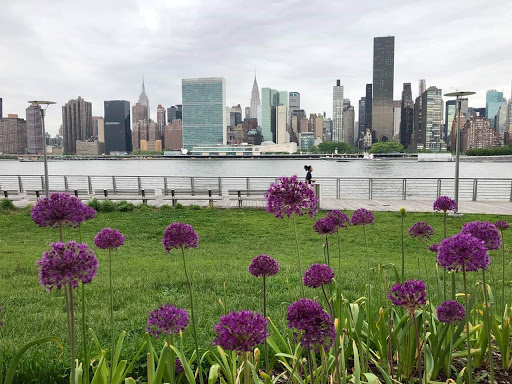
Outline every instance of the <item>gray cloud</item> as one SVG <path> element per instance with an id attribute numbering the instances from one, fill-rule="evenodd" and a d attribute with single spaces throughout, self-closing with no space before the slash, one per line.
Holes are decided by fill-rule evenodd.
<path id="1" fill-rule="evenodd" d="M 447 92 L 457 89 L 468 89 L 478 92 L 469 103 L 474 106 L 484 106 L 486 90 L 495 88 L 510 96 L 512 36 L 508 22 L 512 16 L 512 9 L 506 1 L 486 2 L 481 0 L 412 2 L 408 1 L 303 1 L 295 0 L 243 2 L 194 0 L 176 1 L 91 1 L 84 3 L 61 1 L 45 2 L 4 0 L 0 14 L 0 93 L 4 101 L 4 114 L 17 113 L 24 117 L 27 99 L 52 99 L 58 103 L 47 111 L 47 124 L 49 132 L 56 133 L 61 122 L 61 106 L 68 100 L 79 95 L 92 102 L 94 115 L 103 115 L 103 100 L 118 99 L 137 101 L 143 74 L 153 115 L 158 104 L 168 107 L 181 102 L 181 78 L 223 75 L 227 80 L 227 104 L 248 105 L 255 69 L 259 86 L 300 92 L 303 106 L 307 112 L 332 112 L 332 87 L 338 77 L 345 87 L 345 93 L 355 106 L 365 91 L 365 84 L 372 81 L 373 36 L 396 35 L 395 60 L 395 99 L 399 99 L 403 82 L 411 82 L 416 93 L 418 79 L 425 78 L 428 86 L 435 85 Z"/>

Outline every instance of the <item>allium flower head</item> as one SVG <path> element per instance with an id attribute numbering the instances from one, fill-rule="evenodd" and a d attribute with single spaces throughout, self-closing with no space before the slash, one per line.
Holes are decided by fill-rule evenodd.
<path id="1" fill-rule="evenodd" d="M 489 222 L 478 221 L 474 221 L 465 224 L 462 228 L 461 233 L 466 233 L 471 235 L 482 241 L 486 247 L 490 250 L 498 250 L 501 246 L 501 237 L 497 227 L 493 224 Z"/>
<path id="2" fill-rule="evenodd" d="M 175 360 L 175 372 L 176 374 L 180 374 L 184 372 L 184 370 L 183 366 L 181 362 L 177 357 Z"/>
<path id="3" fill-rule="evenodd" d="M 189 319 L 187 311 L 183 309 L 177 308 L 170 304 L 166 304 L 156 309 L 149 312 L 147 323 L 146 331 L 154 335 L 158 338 L 162 333 L 168 335 L 179 332 L 182 330 L 188 325 Z"/>
<path id="4" fill-rule="evenodd" d="M 361 208 L 353 212 L 353 214 L 351 220 L 352 224 L 358 226 L 373 225 L 374 221 L 374 214 L 370 211 L 363 208 Z"/>
<path id="5" fill-rule="evenodd" d="M 440 304 L 437 308 L 437 316 L 439 321 L 445 323 L 451 323 L 458 322 L 462 321 L 465 317 L 465 309 L 463 305 L 454 300 L 449 300 Z"/>
<path id="6" fill-rule="evenodd" d="M 438 249 L 437 261 L 440 266 L 448 270 L 453 270 L 458 271 L 464 265 L 466 271 L 476 271 L 480 269 L 486 269 L 489 265 L 491 261 L 486 248 L 482 241 L 469 234 L 463 233 L 458 233 L 449 238 L 445 239 L 439 244 Z"/>
<path id="7" fill-rule="evenodd" d="M 98 266 L 98 261 L 93 251 L 89 248 L 87 244 L 71 241 L 68 243 L 60 242 L 52 243 L 49 250 L 44 252 L 42 258 L 37 261 L 39 269 L 39 278 L 40 284 L 50 291 L 55 287 L 59 290 L 68 283 L 75 289 L 78 285 L 79 280 L 84 284 L 90 283 L 96 275 Z"/>
<path id="8" fill-rule="evenodd" d="M 125 238 L 117 229 L 105 228 L 96 235 L 94 239 L 94 243 L 98 248 L 103 249 L 116 249 L 124 244 Z"/>
<path id="9" fill-rule="evenodd" d="M 426 304 L 426 284 L 421 280 L 407 280 L 404 284 L 398 283 L 391 288 L 388 298 L 397 306 L 401 306 L 410 313 L 414 313 L 415 310 Z"/>
<path id="10" fill-rule="evenodd" d="M 494 224 L 501 232 L 509 228 L 509 223 L 504 221 L 498 221 L 494 223 Z"/>
<path id="11" fill-rule="evenodd" d="M 319 219 L 315 222 L 315 223 L 313 227 L 316 232 L 321 235 L 326 235 L 336 233 L 337 228 L 334 222 L 331 218 L 327 217 Z"/>
<path id="12" fill-rule="evenodd" d="M 268 322 L 262 315 L 248 310 L 243 310 L 238 312 L 231 312 L 227 315 L 221 317 L 219 322 L 215 325 L 214 330 L 217 334 L 215 339 L 212 345 L 218 345 L 227 350 L 244 352 L 245 351 L 251 351 L 256 345 L 265 343 L 266 338 L 268 334 L 266 327 Z"/>
<path id="13" fill-rule="evenodd" d="M 399 212 L 401 216 L 405 216 L 406 212 L 406 211 L 405 207 L 401 207 L 399 210 Z"/>
<path id="14" fill-rule="evenodd" d="M 174 222 L 165 229 L 164 234 L 162 240 L 162 244 L 168 253 L 172 248 L 197 248 L 199 238 L 197 234 L 194 230 L 191 225 L 178 222 Z"/>
<path id="15" fill-rule="evenodd" d="M 438 251 L 438 249 L 439 245 L 437 244 L 432 244 L 429 248 L 430 251 L 434 253 L 437 253 Z"/>
<path id="16" fill-rule="evenodd" d="M 428 224 L 424 222 L 417 222 L 410 227 L 409 231 L 409 235 L 412 237 L 416 237 L 420 239 L 427 239 L 434 234 L 434 231 L 432 227 Z"/>
<path id="17" fill-rule="evenodd" d="M 331 283 L 331 282 L 334 277 L 334 270 L 325 264 L 312 264 L 310 268 L 306 270 L 303 277 L 303 281 L 305 285 L 310 287 L 315 288 Z"/>
<path id="18" fill-rule="evenodd" d="M 337 229 L 340 228 L 346 228 L 351 225 L 350 224 L 350 218 L 344 213 L 338 210 L 331 210 L 327 215 L 327 217 L 331 219 L 334 223 Z"/>
<path id="19" fill-rule="evenodd" d="M 274 259 L 265 254 L 263 254 L 253 258 L 248 270 L 252 275 L 256 277 L 260 276 L 264 276 L 268 277 L 277 274 L 280 268 L 279 263 Z"/>
<path id="20" fill-rule="evenodd" d="M 95 217 L 96 211 L 90 207 L 83 204 L 78 198 L 67 193 L 52 193 L 48 198 L 44 197 L 39 200 L 33 208 L 31 212 L 31 217 L 36 224 L 41 227 L 49 226 L 55 228 L 61 226 L 77 227 L 82 222 L 90 218 Z"/>
<path id="21" fill-rule="evenodd" d="M 336 336 L 334 325 L 328 313 L 324 311 L 320 305 L 316 301 L 309 299 L 303 298 L 289 305 L 287 316 L 288 327 L 298 330 L 294 334 L 296 342 L 298 338 L 302 346 L 308 349 L 319 348 L 321 345 L 326 351 L 330 348 Z"/>
<path id="22" fill-rule="evenodd" d="M 458 207 L 456 201 L 447 196 L 440 196 L 434 203 L 432 208 L 436 211 L 442 211 L 446 213 L 448 211 L 456 211 Z"/>
<path id="23" fill-rule="evenodd" d="M 313 218 L 317 210 L 316 206 L 318 202 L 318 198 L 316 197 L 313 189 L 309 187 L 307 183 L 299 180 L 297 176 L 295 175 L 291 177 L 280 177 L 276 183 L 272 183 L 268 189 L 265 195 L 267 202 L 266 210 L 270 213 L 274 214 L 277 218 L 289 217 L 293 214 L 303 215 L 307 213 Z"/>

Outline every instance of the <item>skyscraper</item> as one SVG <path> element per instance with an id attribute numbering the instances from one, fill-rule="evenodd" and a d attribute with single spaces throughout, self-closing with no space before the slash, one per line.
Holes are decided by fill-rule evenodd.
<path id="1" fill-rule="evenodd" d="M 501 139 L 499 133 L 494 130 L 490 125 L 490 121 L 480 116 L 474 116 L 465 121 L 463 128 L 461 126 L 461 138 L 460 143 L 462 152 L 466 152 L 468 149 L 477 148 L 484 148 L 499 147 L 501 144 Z"/>
<path id="2" fill-rule="evenodd" d="M 27 143 L 27 153 L 33 154 L 37 154 L 43 152 L 42 118 L 41 120 L 41 108 L 37 103 L 32 103 L 26 110 Z"/>
<path id="3" fill-rule="evenodd" d="M 276 144 L 282 144 L 290 142 L 289 135 L 287 131 L 287 123 L 288 119 L 287 106 L 282 104 L 276 106 L 276 127 L 277 139 Z"/>
<path id="4" fill-rule="evenodd" d="M 426 80 L 424 79 L 420 79 L 419 81 L 419 85 L 418 89 L 419 93 L 418 96 L 424 95 L 423 94 L 426 90 Z"/>
<path id="5" fill-rule="evenodd" d="M 3 118 L 3 101 L 1 97 L 0 100 L 0 119 Z"/>
<path id="6" fill-rule="evenodd" d="M 333 131 L 332 138 L 333 142 L 340 142 L 344 141 L 343 132 L 343 119 L 342 121 L 343 113 L 343 96 L 344 88 L 340 84 L 340 80 L 338 79 L 335 86 L 333 86 Z"/>
<path id="7" fill-rule="evenodd" d="M 373 88 L 372 84 L 366 84 L 365 105 L 365 130 L 372 130 L 372 106 L 373 92 Z"/>
<path id="8" fill-rule="evenodd" d="M 224 78 L 192 78 L 192 79 L 182 79 L 182 110 L 183 142 L 185 148 L 190 149 L 195 146 L 227 145 L 227 133 L 226 129 L 227 123 L 226 108 L 226 84 Z"/>
<path id="9" fill-rule="evenodd" d="M 92 119 L 93 123 L 92 121 L 93 129 L 92 127 L 93 135 L 97 137 L 99 142 L 103 143 L 105 142 L 104 129 L 104 118 L 100 116 L 93 116 Z"/>
<path id="10" fill-rule="evenodd" d="M 250 106 L 251 113 L 250 117 L 253 118 L 258 118 L 258 108 L 259 110 L 261 104 L 260 101 L 259 90 L 256 78 L 256 74 L 255 76 L 251 93 Z"/>
<path id="11" fill-rule="evenodd" d="M 488 90 L 486 94 L 486 112 L 485 117 L 489 119 L 491 123 L 491 128 L 496 128 L 495 124 L 496 116 L 501 105 L 506 105 L 506 103 L 503 99 L 503 92 L 499 92 L 495 90 Z"/>
<path id="12" fill-rule="evenodd" d="M 76 140 L 87 141 L 92 135 L 92 104 L 86 101 L 79 96 L 77 99 L 71 99 L 62 107 L 63 127 L 64 153 L 69 154 L 76 154 Z"/>
<path id="13" fill-rule="evenodd" d="M 258 122 L 262 129 L 263 141 L 271 141 L 277 144 L 279 139 L 278 135 L 277 118 L 276 107 L 280 105 L 284 106 L 288 108 L 289 97 L 287 91 L 279 91 L 269 88 L 262 88 L 261 113 L 261 118 Z M 286 122 L 289 119 L 286 115 Z"/>
<path id="14" fill-rule="evenodd" d="M 142 90 L 138 100 L 138 104 L 139 103 L 146 107 L 147 113 L 145 117 L 147 122 L 148 121 L 149 121 L 151 117 L 150 116 L 150 112 L 149 101 L 148 97 L 145 92 L 145 87 L 144 80 L 143 78 L 142 86 Z"/>
<path id="15" fill-rule="evenodd" d="M 387 37 L 378 37 L 374 38 L 373 75 L 373 91 L 372 114 L 372 129 L 375 133 L 375 138 L 380 141 L 392 140 L 393 136 L 393 92 L 394 70 L 394 50 L 395 36 L 389 36 Z"/>
<path id="16" fill-rule="evenodd" d="M 362 97 L 359 101 L 358 116 L 358 124 L 357 137 L 355 137 L 356 144 L 358 145 L 359 140 L 362 139 L 365 131 L 365 109 L 366 97 Z"/>
<path id="17" fill-rule="evenodd" d="M 300 93 L 295 91 L 289 93 L 289 113 L 288 124 L 292 125 L 291 124 L 291 119 L 294 111 L 296 110 L 300 110 Z"/>
<path id="18" fill-rule="evenodd" d="M 18 118 L 18 115 L 14 114 L 8 114 L 7 118 L 0 118 L 0 152 L 7 153 L 25 153 L 27 142 L 27 137 L 26 120 Z"/>
<path id="19" fill-rule="evenodd" d="M 170 123 L 177 119 L 178 120 L 182 120 L 182 105 L 178 105 L 174 106 L 171 106 L 171 107 L 167 109 L 167 122 Z"/>
<path id="20" fill-rule="evenodd" d="M 431 86 L 425 91 L 421 97 L 421 137 L 418 137 L 419 140 L 417 149 L 424 149 L 433 152 L 439 152 L 446 149 L 445 143 L 443 139 L 443 128 L 442 121 L 443 117 L 442 113 L 443 107 L 442 94 L 442 90 L 434 86 Z"/>
<path id="21" fill-rule="evenodd" d="M 401 111 L 401 100 L 394 100 L 393 103 L 393 139 L 398 139 L 396 140 L 400 141 L 400 133 Z"/>
<path id="22" fill-rule="evenodd" d="M 105 148 L 106 155 L 114 152 L 127 153 L 132 151 L 132 142 L 130 124 L 130 105 L 129 101 L 123 100 L 112 100 L 108 101 L 104 101 L 104 108 Z"/>
<path id="23" fill-rule="evenodd" d="M 414 104 L 412 100 L 412 94 L 411 83 L 404 83 L 403 88 L 401 102 L 400 127 L 400 143 L 405 147 L 403 148 L 408 148 L 411 143 L 411 136 L 414 130 Z"/>
<path id="24" fill-rule="evenodd" d="M 251 115 L 251 111 L 250 107 L 245 107 L 244 119 L 245 118 L 252 118 L 250 117 Z"/>
<path id="25" fill-rule="evenodd" d="M 163 133 L 164 128 L 166 124 L 166 120 L 165 115 L 166 117 L 166 111 L 164 107 L 163 108 L 161 104 L 159 104 L 157 108 L 157 126 L 160 132 Z"/>
<path id="26" fill-rule="evenodd" d="M 354 107 L 349 104 L 343 108 L 342 122 L 343 141 L 350 145 L 354 145 L 354 136 L 355 114 Z"/>

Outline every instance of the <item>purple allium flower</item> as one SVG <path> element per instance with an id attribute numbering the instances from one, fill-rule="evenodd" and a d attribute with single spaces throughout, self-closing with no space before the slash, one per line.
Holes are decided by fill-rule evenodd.
<path id="1" fill-rule="evenodd" d="M 494 224 L 501 232 L 509 228 L 509 223 L 504 221 L 498 221 L 494 223 Z"/>
<path id="2" fill-rule="evenodd" d="M 303 277 L 303 281 L 305 285 L 310 287 L 315 288 L 331 283 L 331 282 L 334 277 L 334 270 L 325 264 L 312 264 L 310 268 L 306 270 Z"/>
<path id="3" fill-rule="evenodd" d="M 448 211 L 456 211 L 458 207 L 456 201 L 447 196 L 440 196 L 434 203 L 432 208 L 436 211 L 442 211 L 446 213 Z"/>
<path id="4" fill-rule="evenodd" d="M 499 231 L 495 225 L 489 222 L 478 221 L 474 221 L 465 224 L 461 229 L 461 233 L 469 234 L 475 237 L 483 242 L 486 247 L 490 250 L 498 250 L 501 246 L 501 237 Z"/>
<path id="5" fill-rule="evenodd" d="M 116 249 L 124 244 L 125 238 L 118 229 L 105 228 L 96 235 L 94 239 L 94 243 L 98 248 L 103 249 Z"/>
<path id="6" fill-rule="evenodd" d="M 321 346 L 326 350 L 330 348 L 336 336 L 334 325 L 329 314 L 323 310 L 321 306 L 315 301 L 310 299 L 303 298 L 291 304 L 288 308 L 287 318 L 288 322 L 288 327 L 296 329 L 299 333 L 294 333 L 295 341 L 300 337 L 300 344 L 304 347 L 310 349 Z"/>
<path id="7" fill-rule="evenodd" d="M 319 219 L 315 222 L 315 223 L 313 227 L 316 232 L 321 235 L 326 235 L 336 233 L 337 229 L 337 228 L 334 222 L 331 218 L 327 217 Z"/>
<path id="8" fill-rule="evenodd" d="M 350 224 L 350 218 L 344 213 L 338 210 L 331 210 L 327 215 L 327 217 L 331 219 L 334 223 L 337 229 L 342 228 L 347 228 Z"/>
<path id="9" fill-rule="evenodd" d="M 181 359 L 176 358 L 175 361 L 175 372 L 176 374 L 180 374 L 184 372 L 184 369 L 182 364 L 180 360 Z"/>
<path id="10" fill-rule="evenodd" d="M 276 183 L 272 183 L 268 189 L 265 195 L 267 202 L 266 210 L 270 213 L 274 214 L 277 218 L 289 217 L 293 214 L 303 215 L 307 213 L 313 218 L 317 210 L 316 206 L 318 202 L 318 198 L 316 197 L 313 189 L 309 187 L 307 183 L 298 179 L 297 175 L 290 177 L 280 177 Z"/>
<path id="11" fill-rule="evenodd" d="M 213 342 L 213 345 L 218 345 L 227 350 L 244 352 L 245 351 L 251 351 L 256 345 L 265 343 L 266 338 L 268 334 L 266 327 L 268 322 L 262 315 L 248 310 L 244 310 L 237 312 L 231 312 L 227 315 L 221 316 L 219 323 L 215 324 L 214 331 L 217 333 L 216 338 Z"/>
<path id="12" fill-rule="evenodd" d="M 409 228 L 409 235 L 412 237 L 416 237 L 422 239 L 427 239 L 434 234 L 434 231 L 432 227 L 428 224 L 424 222 L 418 222 L 414 224 Z"/>
<path id="13" fill-rule="evenodd" d="M 261 276 L 272 276 L 278 273 L 280 269 L 279 263 L 274 259 L 265 254 L 262 254 L 252 259 L 252 261 L 248 269 L 251 274 L 256 277 Z"/>
<path id="14" fill-rule="evenodd" d="M 170 304 L 166 304 L 156 309 L 149 312 L 147 323 L 146 331 L 154 335 L 158 338 L 162 333 L 168 335 L 179 332 L 185 328 L 188 324 L 189 320 L 188 314 L 186 310 L 175 307 Z"/>
<path id="15" fill-rule="evenodd" d="M 437 308 L 437 316 L 439 321 L 445 323 L 449 323 L 458 322 L 462 321 L 465 317 L 465 309 L 463 305 L 454 300 L 449 300 L 440 304 Z"/>
<path id="16" fill-rule="evenodd" d="M 39 278 L 40 284 L 50 291 L 55 287 L 59 290 L 68 283 L 75 289 L 78 285 L 79 280 L 84 284 L 90 283 L 96 275 L 98 266 L 98 261 L 93 251 L 84 243 L 78 243 L 71 241 L 68 243 L 60 242 L 52 243 L 50 250 L 44 252 L 42 258 L 37 261 L 39 268 Z"/>
<path id="17" fill-rule="evenodd" d="M 83 207 L 84 222 L 85 221 L 95 218 L 97 214 L 96 210 L 93 208 L 89 206 L 84 204 Z"/>
<path id="18" fill-rule="evenodd" d="M 426 284 L 421 280 L 407 280 L 404 284 L 398 283 L 391 288 L 388 298 L 397 306 L 401 306 L 411 314 L 417 309 L 426 304 Z"/>
<path id="19" fill-rule="evenodd" d="M 52 193 L 49 198 L 44 197 L 38 201 L 31 211 L 31 217 L 36 224 L 41 227 L 49 226 L 55 228 L 61 226 L 77 227 L 82 222 L 90 218 L 95 217 L 95 211 L 91 208 L 86 206 L 77 198 L 67 193 Z"/>
<path id="20" fill-rule="evenodd" d="M 197 248 L 199 238 L 197 234 L 194 230 L 191 225 L 178 222 L 174 222 L 165 229 L 164 234 L 162 240 L 162 244 L 168 253 L 171 249 L 176 248 Z"/>
<path id="21" fill-rule="evenodd" d="M 374 214 L 370 211 L 363 208 L 361 208 L 353 212 L 353 214 L 351 220 L 352 224 L 358 226 L 363 226 L 371 224 L 373 225 L 374 221 Z"/>
<path id="22" fill-rule="evenodd" d="M 434 253 L 437 253 L 438 251 L 438 249 L 439 245 L 437 244 L 432 244 L 429 248 L 430 251 Z"/>
<path id="23" fill-rule="evenodd" d="M 439 265 L 445 269 L 458 271 L 464 265 L 466 271 L 476 271 L 480 269 L 486 269 L 489 265 L 491 261 L 486 248 L 482 241 L 469 234 L 462 233 L 458 233 L 449 238 L 443 240 L 439 245 L 437 259 Z"/>

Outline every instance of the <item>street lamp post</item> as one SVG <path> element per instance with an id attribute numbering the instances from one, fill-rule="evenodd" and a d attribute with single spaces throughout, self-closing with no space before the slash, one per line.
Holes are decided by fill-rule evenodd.
<path id="1" fill-rule="evenodd" d="M 49 184 L 48 171 L 47 156 L 46 141 L 45 124 L 44 120 L 45 114 L 46 109 L 50 104 L 57 104 L 52 101 L 28 101 L 31 105 L 35 104 L 39 106 L 46 105 L 46 108 L 41 108 L 40 107 L 42 123 L 43 146 L 44 169 L 45 187 L 45 195 L 47 199 L 49 196 Z"/>
<path id="2" fill-rule="evenodd" d="M 460 123 L 461 111 L 462 97 L 472 95 L 476 92 L 466 91 L 459 91 L 455 92 L 449 93 L 443 95 L 449 97 L 457 97 L 457 103 L 458 115 L 457 122 L 456 145 L 456 155 L 455 178 L 455 190 L 454 194 L 455 200 L 457 204 L 457 210 L 453 213 L 458 214 L 458 205 L 459 201 L 458 197 L 459 193 L 459 167 L 460 145 Z"/>

